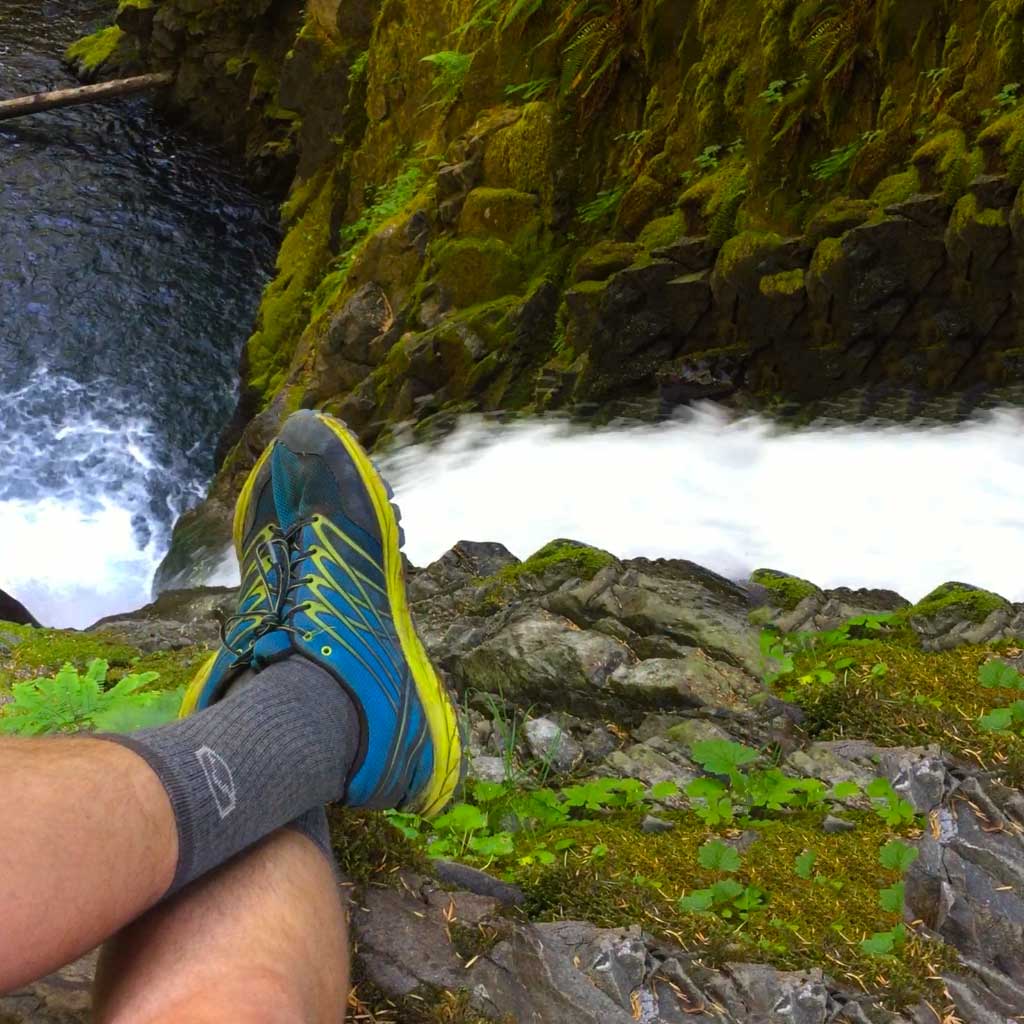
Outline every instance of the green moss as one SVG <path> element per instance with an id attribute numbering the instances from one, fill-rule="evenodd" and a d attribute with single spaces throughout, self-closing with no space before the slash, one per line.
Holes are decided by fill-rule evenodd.
<path id="1" fill-rule="evenodd" d="M 556 540 L 544 546 L 524 561 L 516 565 L 507 567 L 497 574 L 497 579 L 506 584 L 515 584 L 528 577 L 541 575 L 555 568 L 584 580 L 592 579 L 599 571 L 615 561 L 614 556 L 602 550 L 570 541 Z"/>
<path id="2" fill-rule="evenodd" d="M 955 200 L 965 192 L 970 181 L 983 171 L 984 161 L 980 150 L 969 148 L 963 129 L 953 128 L 942 132 L 922 145 L 913 155 L 912 161 L 919 174 L 925 190 L 941 189 L 949 200 Z"/>
<path id="3" fill-rule="evenodd" d="M 903 614 L 908 618 L 917 617 L 928 618 L 944 610 L 955 608 L 958 615 L 971 622 L 982 623 L 992 612 L 1010 607 L 1009 603 L 999 595 L 985 590 L 970 588 L 962 584 L 951 582 L 937 588 Z"/>
<path id="4" fill-rule="evenodd" d="M 707 234 L 714 245 L 722 245 L 735 231 L 738 212 L 748 194 L 748 167 L 746 163 L 731 161 L 713 173 L 704 177 L 685 191 L 679 199 L 679 207 L 683 214 L 688 233 L 696 235 Z"/>
<path id="5" fill-rule="evenodd" d="M 922 995 L 937 996 L 942 990 L 932 964 L 953 962 L 949 950 L 912 937 L 896 959 L 881 961 L 860 950 L 860 939 L 899 923 L 898 917 L 878 908 L 878 889 L 897 880 L 878 864 L 878 849 L 890 836 L 875 816 L 853 815 L 856 831 L 832 836 L 820 830 L 820 819 L 807 814 L 782 821 L 748 821 L 743 826 L 757 835 L 735 877 L 741 884 L 757 886 L 769 895 L 767 906 L 742 922 L 680 911 L 677 898 L 721 878 L 700 866 L 697 851 L 713 834 L 694 817 L 678 815 L 673 832 L 654 836 L 642 834 L 635 823 L 624 820 L 566 828 L 544 836 L 549 846 L 564 838 L 574 844 L 559 864 L 548 868 L 520 867 L 509 876 L 527 892 L 529 916 L 542 920 L 587 920 L 605 928 L 637 924 L 694 952 L 712 967 L 728 961 L 768 962 L 786 971 L 828 965 L 830 975 L 873 992 L 894 1008 L 912 1004 Z M 803 880 L 794 873 L 795 858 L 808 849 L 816 852 L 815 872 L 821 880 Z M 602 858 L 591 853 L 599 844 L 608 850 Z"/>
<path id="6" fill-rule="evenodd" d="M 814 739 L 858 738 L 868 740 L 883 746 L 939 744 L 955 756 L 1002 774 L 1012 786 L 1024 783 L 1024 739 L 1017 735 L 986 732 L 978 727 L 979 717 L 996 706 L 1005 705 L 1020 697 L 1019 692 L 981 688 L 978 679 L 979 667 L 1003 646 L 963 646 L 944 652 L 924 652 L 911 632 L 907 637 L 845 645 L 829 650 L 829 661 L 852 658 L 852 666 L 838 673 L 832 684 L 792 687 L 791 683 L 780 681 L 775 688 L 801 707 L 805 716 L 803 727 Z M 804 669 L 807 658 L 797 658 L 797 675 Z M 883 675 L 872 671 L 876 665 L 886 666 Z"/>
<path id="7" fill-rule="evenodd" d="M 549 103 L 535 102 L 523 105 L 518 121 L 496 132 L 488 142 L 484 159 L 485 184 L 490 187 L 509 188 L 522 192 L 530 192 L 540 195 L 546 202 L 550 201 L 553 186 L 556 121 L 554 111 Z"/>
<path id="8" fill-rule="evenodd" d="M 522 262 L 510 246 L 498 239 L 474 237 L 444 241 L 431 247 L 431 255 L 437 268 L 436 281 L 456 308 L 464 308 L 512 294 L 519 294 L 525 282 L 525 270 Z"/>
<path id="9" fill-rule="evenodd" d="M 111 26 L 76 41 L 65 51 L 65 59 L 79 68 L 82 72 L 94 73 L 112 57 L 125 37 L 124 33 L 118 26 Z"/>
<path id="10" fill-rule="evenodd" d="M 511 189 L 476 188 L 467 196 L 459 221 L 460 234 L 473 235 L 491 235 L 511 244 L 527 244 L 540 234 L 541 223 L 538 213 L 538 199 L 534 194 L 521 192 Z"/>
<path id="11" fill-rule="evenodd" d="M 996 119 L 978 135 L 978 144 L 987 155 L 990 168 L 995 171 L 1006 171 L 1010 174 L 1015 183 L 1020 183 L 1024 175 L 1024 106 L 1018 106 L 1016 109 Z"/>
<path id="12" fill-rule="evenodd" d="M 763 254 L 781 245 L 783 241 L 780 235 L 770 232 L 747 231 L 728 240 L 723 246 L 719 254 L 715 270 L 716 274 L 726 278 L 731 277 L 744 265 L 758 258 Z"/>
<path id="13" fill-rule="evenodd" d="M 824 238 L 816 248 L 809 269 L 809 273 L 817 277 L 822 277 L 834 266 L 840 262 L 843 256 L 842 238 Z"/>
<path id="14" fill-rule="evenodd" d="M 332 846 L 337 864 L 345 877 L 359 884 L 368 884 L 401 886 L 401 872 L 410 871 L 426 875 L 431 875 L 429 861 L 404 835 L 391 825 L 385 817 L 376 812 L 357 811 L 335 805 L 328 810 L 328 816 Z"/>
<path id="15" fill-rule="evenodd" d="M 641 254 L 643 250 L 640 244 L 605 240 L 585 251 L 578 260 L 573 271 L 573 280 L 578 284 L 584 282 L 604 282 L 611 276 L 631 265 Z"/>
<path id="16" fill-rule="evenodd" d="M 758 569 L 750 576 L 752 582 L 768 590 L 776 604 L 784 611 L 790 611 L 806 598 L 820 593 L 819 589 L 808 581 L 797 577 L 779 573 L 772 570 Z"/>
<path id="17" fill-rule="evenodd" d="M 294 215 L 301 214 L 287 232 L 278 256 L 275 277 L 264 293 L 260 308 L 258 330 L 248 341 L 249 384 L 266 401 L 270 398 L 282 381 L 300 335 L 308 322 L 314 290 L 319 283 L 330 259 L 330 228 L 334 197 L 334 176 L 327 170 L 300 186 L 284 209 Z"/>
<path id="18" fill-rule="evenodd" d="M 209 654 L 205 648 L 195 647 L 146 654 L 108 633 L 86 633 L 69 630 L 37 629 L 0 622 L 0 692 L 8 692 L 14 683 L 55 673 L 66 663 L 70 663 L 82 672 L 95 658 L 109 662 L 108 679 L 112 684 L 128 673 L 157 672 L 161 677 L 153 686 L 157 689 L 172 690 L 189 683 Z"/>
<path id="19" fill-rule="evenodd" d="M 653 220 L 645 226 L 636 241 L 648 251 L 673 244 L 686 234 L 685 223 L 681 212 L 676 213 Z"/>
<path id="20" fill-rule="evenodd" d="M 999 209 L 980 209 L 976 196 L 972 192 L 960 198 L 952 212 L 949 224 L 950 230 L 956 233 L 961 233 L 972 225 L 977 225 L 989 228 L 1005 228 L 1008 224 L 1007 211 Z"/>
<path id="21" fill-rule="evenodd" d="M 787 297 L 799 294 L 804 289 L 804 272 L 800 269 L 795 269 L 760 278 L 759 289 L 762 295 L 766 297 L 780 296 Z"/>
<path id="22" fill-rule="evenodd" d="M 896 204 L 904 201 L 920 191 L 920 178 L 915 168 L 907 171 L 884 178 L 873 191 L 871 198 L 876 205 L 883 207 Z"/>

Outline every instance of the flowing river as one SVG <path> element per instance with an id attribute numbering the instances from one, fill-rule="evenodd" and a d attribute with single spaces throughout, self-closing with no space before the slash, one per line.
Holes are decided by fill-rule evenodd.
<path id="1" fill-rule="evenodd" d="M 252 193 L 218 155 L 159 121 L 144 99 L 54 112 L 0 125 L 0 586 L 18 595 L 46 623 L 78 625 L 148 601 L 151 580 L 176 515 L 201 495 L 212 473 L 215 444 L 236 400 L 238 357 L 274 259 L 277 237 L 274 205 Z M 74 84 L 59 60 L 66 45 L 109 17 L 110 0 L 0 0 L 0 98 Z"/>
<path id="2" fill-rule="evenodd" d="M 215 444 L 235 400 L 237 359 L 274 257 L 274 209 L 248 190 L 215 154 L 159 122 L 142 100 L 48 114 L 0 127 L 0 586 L 17 595 L 48 625 L 79 625 L 145 603 L 176 514 L 199 498 L 212 473 Z M 557 423 L 491 424 L 469 419 L 442 446 L 404 448 L 385 460 L 404 510 L 410 558 L 423 565 L 460 539 L 500 540 L 522 557 L 554 537 L 567 536 L 602 546 L 617 554 L 686 557 L 736 579 L 763 565 L 804 575 L 820 584 L 890 587 L 914 600 L 949 578 L 985 586 L 1016 600 L 1024 600 L 1024 413 L 1004 409 L 956 426 L 814 426 L 793 433 L 755 417 L 737 419 L 710 405 L 658 426 L 585 431 Z M 108 12 L 106 0 L 0 0 L 0 96 L 69 84 L 59 59 L 64 46 Z M 238 578 L 228 560 L 218 582 Z"/>

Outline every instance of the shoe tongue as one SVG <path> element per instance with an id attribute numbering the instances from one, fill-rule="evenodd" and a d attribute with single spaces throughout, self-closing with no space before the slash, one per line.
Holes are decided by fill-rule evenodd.
<path id="1" fill-rule="evenodd" d="M 292 650 L 291 638 L 287 632 L 282 630 L 275 630 L 259 637 L 252 650 L 252 666 L 258 670 L 287 656 Z"/>
<path id="2" fill-rule="evenodd" d="M 280 526 L 286 533 L 300 518 L 303 511 L 301 506 L 302 496 L 300 488 L 301 466 L 299 458 L 282 444 L 276 444 L 271 457 L 274 504 Z"/>

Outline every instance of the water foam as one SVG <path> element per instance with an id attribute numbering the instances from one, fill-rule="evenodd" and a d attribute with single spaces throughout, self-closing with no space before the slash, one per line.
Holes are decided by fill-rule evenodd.
<path id="1" fill-rule="evenodd" d="M 757 417 L 735 419 L 709 405 L 665 425 L 590 431 L 552 423 L 523 423 L 501 426 L 468 421 L 439 448 L 405 448 L 386 461 L 404 514 L 409 558 L 419 565 L 429 563 L 460 538 L 501 541 L 523 558 L 553 537 L 569 537 L 606 548 L 618 555 L 687 558 L 737 580 L 758 567 L 778 568 L 829 586 L 887 587 L 915 601 L 944 580 L 960 580 L 989 588 L 1015 600 L 1024 600 L 1024 411 L 1004 409 L 955 426 L 823 426 L 790 432 Z"/>
<path id="2" fill-rule="evenodd" d="M 395 484 L 413 563 L 427 565 L 460 539 L 501 541 L 522 558 L 554 537 L 570 537 L 606 548 L 619 555 L 688 558 L 737 580 L 762 565 L 803 575 L 821 585 L 888 587 L 915 601 L 939 583 L 956 578 L 1024 601 L 1024 411 L 1001 410 L 955 426 L 818 426 L 790 432 L 757 417 L 737 419 L 708 405 L 666 424 L 590 430 L 547 420 L 498 425 L 468 417 L 443 444 L 401 447 L 384 459 L 384 470 Z M 99 423 L 93 433 L 77 428 L 72 436 L 94 453 L 101 440 L 109 457 L 121 459 L 117 488 L 76 495 L 74 487 L 31 500 L 0 494 L 0 582 L 50 624 L 80 625 L 148 601 L 153 571 L 166 546 L 166 534 L 147 503 L 147 480 L 161 461 L 144 439 L 145 425 L 137 421 L 120 434 Z M 227 555 L 210 582 L 237 582 L 235 560 Z M 178 489 L 175 504 L 196 491 L 194 482 Z"/>

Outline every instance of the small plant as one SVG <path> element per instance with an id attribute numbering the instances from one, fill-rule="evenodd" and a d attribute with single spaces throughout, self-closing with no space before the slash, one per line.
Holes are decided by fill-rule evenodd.
<path id="1" fill-rule="evenodd" d="M 826 181 L 845 173 L 850 167 L 862 147 L 862 142 L 858 139 L 843 147 L 835 149 L 826 157 L 812 164 L 811 171 L 812 177 L 818 181 Z"/>
<path id="2" fill-rule="evenodd" d="M 736 916 L 745 921 L 751 912 L 762 908 L 768 902 L 764 890 L 752 885 L 745 886 L 731 877 L 719 881 L 707 888 L 694 890 L 678 899 L 678 906 L 683 911 L 697 913 L 715 913 L 726 919 Z M 742 862 L 737 850 L 717 838 L 705 844 L 698 853 L 699 864 L 706 869 L 731 874 L 739 870 Z"/>
<path id="3" fill-rule="evenodd" d="M 126 732 L 172 720 L 176 715 L 181 702 L 182 692 L 142 691 L 159 676 L 153 672 L 127 675 L 109 689 L 104 689 L 109 663 L 98 659 L 92 661 L 83 676 L 70 664 L 66 664 L 56 675 L 13 685 L 13 701 L 0 710 L 0 734 L 35 736 L 45 734 L 96 730 Z"/>
<path id="4" fill-rule="evenodd" d="M 369 50 L 364 50 L 353 61 L 350 67 L 350 76 L 355 80 L 360 80 L 365 79 L 368 70 L 369 58 Z"/>
<path id="5" fill-rule="evenodd" d="M 1014 83 L 1004 84 L 1000 91 L 994 98 L 997 107 L 1004 111 L 1016 107 L 1020 100 L 1021 83 Z"/>
<path id="6" fill-rule="evenodd" d="M 457 99 L 473 61 L 474 55 L 449 50 L 432 53 L 420 59 L 424 62 L 431 64 L 434 69 L 432 92 L 439 96 L 434 105 L 449 105 Z"/>
<path id="7" fill-rule="evenodd" d="M 701 172 L 707 173 L 718 169 L 720 162 L 720 157 L 725 147 L 721 145 L 716 144 L 707 146 L 695 159 L 694 162 Z"/>
<path id="8" fill-rule="evenodd" d="M 979 723 L 980 728 L 989 732 L 1014 732 L 1024 736 L 1024 699 L 1019 699 L 1008 705 L 995 708 L 980 718 Z M 1018 691 L 1024 691 L 1024 676 L 1003 661 L 993 660 L 982 665 L 979 670 L 979 684 L 985 688 Z"/>
<path id="9" fill-rule="evenodd" d="M 625 192 L 625 187 L 621 186 L 614 189 L 603 191 L 592 201 L 580 207 L 579 214 L 581 221 L 588 224 L 593 224 L 601 222 L 613 215 L 617 209 Z"/>
<path id="10" fill-rule="evenodd" d="M 916 813 L 912 805 L 896 793 L 888 779 L 884 778 L 877 778 L 866 788 L 866 795 L 871 799 L 876 814 L 891 827 L 898 827 L 911 824 L 916 820 Z"/>
<path id="11" fill-rule="evenodd" d="M 873 956 L 887 956 L 899 951 L 906 942 L 907 928 L 902 922 L 890 929 L 876 933 L 859 943 L 863 951 Z M 902 876 L 917 859 L 920 853 L 916 848 L 897 840 L 891 840 L 879 849 L 879 863 L 885 868 Z M 905 891 L 905 883 L 901 880 L 894 884 L 883 888 L 879 892 L 879 906 L 887 912 L 897 914 L 903 914 Z"/>
<path id="12" fill-rule="evenodd" d="M 517 85 L 509 85 L 504 88 L 504 95 L 510 99 L 521 98 L 528 103 L 539 99 L 547 93 L 556 85 L 558 80 L 552 76 L 528 81 Z"/>
<path id="13" fill-rule="evenodd" d="M 760 98 L 769 106 L 777 105 L 782 102 L 788 82 L 783 79 L 771 81 L 764 91 L 759 94 Z"/>
<path id="14" fill-rule="evenodd" d="M 412 162 L 390 183 L 378 191 L 373 202 L 367 207 L 356 221 L 341 230 L 341 240 L 344 245 L 351 247 L 401 210 L 415 197 L 422 183 L 423 173 L 417 162 Z"/>

